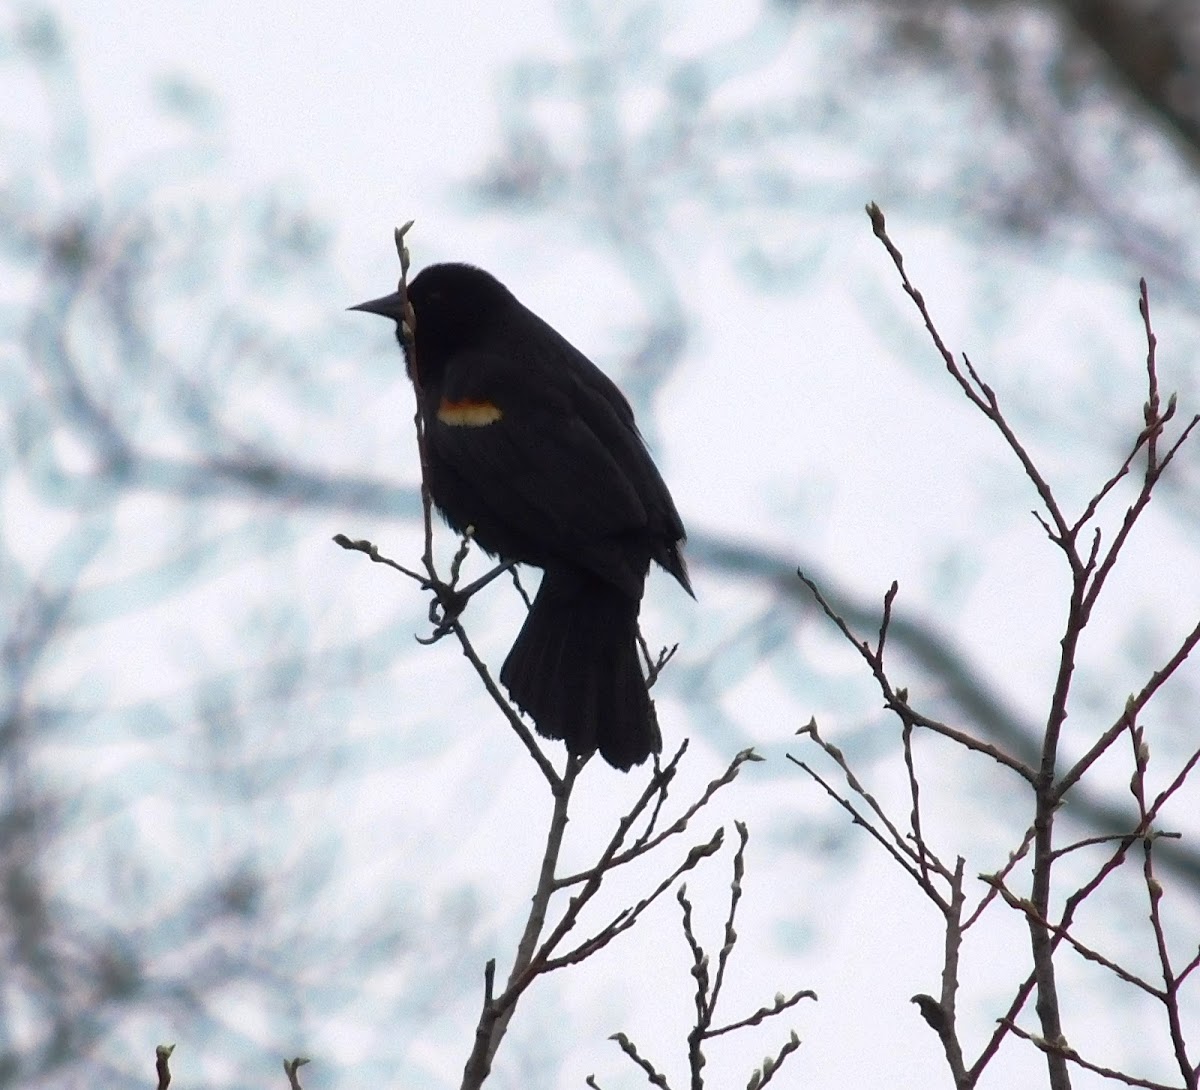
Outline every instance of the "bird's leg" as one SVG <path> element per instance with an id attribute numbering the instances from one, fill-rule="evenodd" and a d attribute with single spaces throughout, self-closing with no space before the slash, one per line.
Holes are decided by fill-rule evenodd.
<path id="1" fill-rule="evenodd" d="M 459 592 L 467 599 L 486 586 L 499 576 L 513 569 L 516 565 L 516 561 L 507 561 L 499 564 Z"/>

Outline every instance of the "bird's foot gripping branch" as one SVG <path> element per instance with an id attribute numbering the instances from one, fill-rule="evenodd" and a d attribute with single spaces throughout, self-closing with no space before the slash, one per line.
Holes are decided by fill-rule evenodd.
<path id="1" fill-rule="evenodd" d="M 382 554 L 374 543 L 364 539 L 352 539 L 341 533 L 332 539 L 345 550 L 362 552 L 375 562 L 391 567 L 419 583 L 423 589 L 432 592 L 429 608 L 429 619 L 434 628 L 428 637 L 417 637 L 418 642 L 429 645 L 454 632 L 454 627 L 473 596 L 491 583 L 500 575 L 511 572 L 515 585 L 528 603 L 513 562 L 499 563 L 482 576 L 464 586 L 459 586 L 462 565 L 469 552 L 471 535 L 465 533 L 451 565 L 450 578 L 448 582 L 439 578 L 433 566 L 429 564 L 429 574 L 423 575 Z"/>

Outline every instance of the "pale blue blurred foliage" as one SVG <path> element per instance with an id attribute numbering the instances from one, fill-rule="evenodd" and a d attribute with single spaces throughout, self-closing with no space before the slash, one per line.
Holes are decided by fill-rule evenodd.
<path id="1" fill-rule="evenodd" d="M 202 183 L 220 170 L 220 92 L 168 78 L 157 96 L 176 141 L 101 188 L 93 176 L 86 109 L 71 67 L 68 30 L 46 11 L 7 18 L 0 36 L 0 66 L 35 87 L 38 111 L 2 119 L 0 359 L 0 490 L 5 526 L 0 546 L 0 1086 L 126 1085 L 148 1074 L 145 1040 L 173 1026 L 197 1055 L 219 1031 L 227 1086 L 254 1085 L 284 1050 L 341 1018 L 370 1030 L 355 1084 L 427 1079 L 409 1048 L 448 1007 L 475 1002 L 480 966 L 498 945 L 482 891 L 464 886 L 434 899 L 395 876 L 391 901 L 347 907 L 331 891 L 342 845 L 321 811 L 419 744 L 344 731 L 349 719 L 388 707 L 396 670 L 420 670 L 422 605 L 400 592 L 367 635 L 311 608 L 294 555 L 306 542 L 419 516 L 415 490 L 394 484 L 397 458 L 371 407 L 403 381 L 394 352 L 369 352 L 337 311 L 352 295 L 330 270 L 331 231 L 293 193 L 271 190 L 218 199 Z M 561 11 L 575 51 L 568 62 L 527 57 L 507 72 L 500 93 L 501 145 L 463 190 L 479 209 L 568 218 L 618 265 L 646 307 L 620 376 L 653 440 L 655 398 L 683 364 L 696 301 L 681 298 L 668 255 L 678 238 L 703 229 L 728 241 L 728 261 L 762 293 L 801 292 L 820 280 L 830 241 L 810 224 L 834 216 L 865 233 L 859 192 L 929 222 L 966 209 L 985 230 L 1055 253 L 1080 236 L 1171 300 L 1194 292 L 1195 245 L 1177 225 L 1197 201 L 1196 183 L 1138 155 L 1139 128 L 1093 92 L 1053 95 L 1029 71 L 1054 66 L 1053 45 L 1034 15 L 1021 51 L 986 17 L 934 40 L 905 39 L 868 5 L 832 20 L 832 6 L 768 3 L 746 35 L 695 54 L 670 51 L 662 5 L 566 1 Z M 695 568 L 747 580 L 767 595 L 676 665 L 663 684 L 686 699 L 693 732 L 726 752 L 752 744 L 719 699 L 765 661 L 784 690 L 841 705 L 858 725 L 837 741 L 863 768 L 895 753 L 864 679 L 809 661 L 797 633 L 821 624 L 791 573 L 800 565 L 821 580 L 821 560 L 699 533 L 688 550 Z M 907 665 L 935 680 L 940 709 L 1015 750 L 1029 749 L 1036 731 L 952 644 L 919 618 L 898 618 L 891 639 Z M 1110 442 L 1111 384 L 1100 354 L 1070 402 L 1047 412 L 1034 382 L 1009 386 L 1016 422 L 1084 454 Z M 841 822 L 803 813 L 771 830 L 777 846 L 843 861 L 867 845 Z M 567 1042 L 546 1042 L 531 1025 L 507 1043 L 523 1087 L 548 1085 Z M 796 81 L 772 100 L 739 101 L 722 93 L 793 55 Z M 865 635 L 876 626 L 880 595 L 827 584 L 829 596 Z M 1195 530 L 1196 460 L 1187 461 L 1167 494 L 1173 519 Z M 1002 332 L 1021 289 L 997 276 L 980 327 Z M 228 611 L 189 631 L 198 597 L 227 585 Z M 1077 813 L 1084 828 L 1110 827 L 1115 803 L 1083 796 Z M 1153 634 L 1130 633 L 1130 651 L 1148 670 L 1163 660 Z M 904 301 L 866 299 L 886 336 Z M 1180 350 L 1171 375 L 1184 401 L 1197 382 Z M 1175 873 L 1200 888 L 1195 850 L 1184 844 Z M 944 379 L 928 352 L 915 348 L 911 367 L 932 383 Z M 943 557 L 948 599 L 970 559 Z M 1093 147 L 1066 137 L 1100 119 L 1108 127 Z M 342 578 L 378 588 L 365 564 L 342 564 Z M 1182 723 L 1197 694 L 1178 686 L 1169 697 Z M 313 1066 L 305 1086 L 338 1085 L 342 1073 Z M 811 942 L 805 907 L 798 907 L 789 942 Z M 559 128 L 542 113 L 565 106 L 579 124 Z M 240 1032 L 240 1004 L 268 1015 Z M 164 633 L 148 654 L 136 641 L 142 628 Z M 1176 344 L 1196 345 L 1200 334 L 1179 322 Z M 795 777 L 777 759 L 765 775 Z M 656 104 L 631 121 L 630 102 Z"/>
<path id="2" fill-rule="evenodd" d="M 372 437 L 351 429 L 339 444 L 340 466 L 312 456 L 302 437 L 338 416 L 358 414 L 350 366 L 381 390 L 398 378 L 381 353 L 355 360 L 329 302 L 347 294 L 328 271 L 328 231 L 286 192 L 250 193 L 225 201 L 206 195 L 203 179 L 216 169 L 218 112 L 210 95 L 181 81 L 163 84 L 162 106 L 176 125 L 176 143 L 98 188 L 89 152 L 87 112 L 74 79 L 66 31 L 47 10 L 9 17 L 0 35 L 0 64 L 38 109 L 4 118 L 0 235 L 3 258 L 0 457 L 6 530 L 0 545 L 0 958 L 0 1086 L 128 1085 L 148 1078 L 147 1044 L 185 1026 L 194 1058 L 218 1026 L 226 1062 L 242 1072 L 277 1068 L 279 1050 L 260 1043 L 309 1040 L 312 1017 L 352 1016 L 362 994 L 421 951 L 394 1017 L 419 1019 L 450 981 L 482 962 L 473 892 L 439 903 L 416 895 L 397 877 L 393 897 L 339 919 L 327 883 L 341 849 L 331 825 L 294 825 L 303 796 L 353 782 L 382 758 L 338 731 L 350 705 L 410 642 L 419 614 L 396 618 L 365 640 L 315 632 L 288 555 L 299 539 L 329 540 L 328 509 L 411 518 L 416 497 L 371 475 Z M 215 621 L 201 621 L 193 591 L 224 581 L 233 585 L 236 605 Z M 232 996 L 262 1013 L 244 1034 L 224 1008 Z"/>

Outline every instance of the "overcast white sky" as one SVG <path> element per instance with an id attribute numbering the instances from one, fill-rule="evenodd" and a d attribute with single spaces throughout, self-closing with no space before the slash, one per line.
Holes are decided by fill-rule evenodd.
<path id="1" fill-rule="evenodd" d="M 765 545 L 878 595 L 899 578 L 902 605 L 941 622 L 1022 712 L 1037 715 L 1049 688 L 1063 600 L 1063 567 L 1028 515 L 1035 499 L 992 432 L 950 393 L 860 208 L 877 195 L 836 155 L 806 165 L 845 183 L 792 235 L 817 256 L 795 293 L 761 294 L 731 267 L 729 240 L 694 229 L 675 238 L 668 260 L 691 323 L 687 359 L 653 405 L 657 454 L 689 526 Z M 218 160 L 198 184 L 225 198 L 279 183 L 303 199 L 332 229 L 339 295 L 328 299 L 328 323 L 344 323 L 344 306 L 382 293 L 395 276 L 392 225 L 412 217 L 414 261 L 459 258 L 487 267 L 601 365 L 617 370 L 640 304 L 613 258 L 569 212 L 506 218 L 473 209 L 462 188 L 500 149 L 498 92 L 515 58 L 569 57 L 568 8 L 529 0 L 495 3 L 116 4 L 74 0 L 63 9 L 92 126 L 92 151 L 101 188 L 174 140 L 179 127 L 153 106 L 162 79 L 183 77 L 212 94 Z M 781 1085 L 923 1087 L 946 1083 L 935 1040 L 907 1003 L 912 993 L 937 990 L 938 923 L 903 876 L 867 848 L 808 860 L 789 843 L 827 808 L 813 788 L 778 765 L 753 769 L 720 816 L 749 818 L 754 836 L 742 931 L 746 949 L 730 1008 L 748 1011 L 777 992 L 810 986 L 820 994 L 736 1056 L 711 1085 L 734 1086 L 792 1025 L 806 1042 Z M 1077 448 L 1055 439 L 1052 416 L 1102 346 L 1116 358 L 1113 397 L 1133 433 L 1143 393 L 1136 289 L 1087 252 L 1020 250 L 956 222 L 889 221 L 948 339 L 1026 407 L 1045 407 L 1036 449 L 1073 498 L 1100 480 L 1112 461 L 1079 465 Z M 407 877 L 433 902 L 476 880 L 501 946 L 522 906 L 544 812 L 513 744 L 473 739 L 419 768 L 421 779 L 396 781 L 394 769 L 339 785 L 284 837 L 339 821 L 338 887 L 348 906 L 387 885 L 390 865 L 430 869 Z M 592 1070 L 606 1088 L 641 1084 L 606 1036 L 620 1027 L 661 1057 L 688 1005 L 683 944 L 667 905 L 651 925 L 580 975 L 547 980 L 518 1012 L 513 1041 L 534 1057 L 540 1033 L 566 1022 L 565 1037 L 544 1047 L 556 1086 L 576 1086 Z M 804 650 L 845 681 L 801 700 L 768 669 L 749 669 L 721 705 L 733 732 L 702 736 L 692 780 L 702 782 L 747 738 L 779 756 L 793 732 L 815 712 L 831 740 L 871 719 L 877 703 L 833 640 L 809 635 Z M 760 594 L 698 571 L 699 605 L 687 603 L 664 578 L 652 579 L 647 615 L 657 642 L 684 640 L 683 663 L 716 647 Z M 942 750 L 932 750 L 926 785 L 930 826 L 948 837 L 969 822 L 966 846 L 995 851 L 971 862 L 977 871 L 1001 864 L 1003 808 L 963 807 L 964 781 L 995 788 L 1003 779 Z M 1164 587 L 1159 558 L 1177 555 L 1178 527 L 1155 519 L 1115 600 L 1144 617 L 1194 616 L 1200 585 L 1197 571 L 1175 569 Z M 302 593 L 372 620 L 385 605 L 381 572 L 334 555 L 318 530 L 294 546 Z M 406 1079 L 457 1079 L 474 1016 L 479 975 L 469 976 L 406 1054 Z M 296 1044 L 315 1059 L 305 1086 L 323 1087 L 322 1053 L 337 1056 L 340 1089 L 379 1084 L 365 1050 L 380 1031 L 363 1029 L 376 1008 L 366 996 L 351 1024 L 313 1020 L 313 1038 Z M 683 52 L 734 34 L 758 14 L 712 3 L 667 7 L 668 49 Z M 1006 991 L 993 972 L 1022 931 L 999 926 L 974 956 L 965 1016 L 981 1040 Z M 445 729 L 487 714 L 458 658 L 444 647 L 411 669 L 422 692 L 462 692 Z M 1140 684 L 1136 666 L 1120 656 L 1127 630 L 1099 619 L 1086 664 L 1122 694 Z M 415 479 L 405 390 L 391 386 L 377 419 L 396 416 L 396 448 L 385 468 Z M 1041 1067 L 1028 1051 L 1009 1045 L 994 1085 L 1021 1085 Z M 1186 317 L 1163 308 L 1163 364 L 1198 336 Z M 611 773 L 595 768 L 576 823 L 610 806 Z M 1132 1030 L 1121 1010 L 1087 1012 L 1093 1040 Z M 887 766 L 872 787 L 903 814 L 903 768 Z M 674 740 L 687 722 L 680 692 L 667 689 L 664 732 Z M 181 1083 L 199 1080 L 200 1062 L 181 1039 L 176 1063 Z M 361 353 L 392 351 L 370 319 L 362 319 Z M 523 1085 L 502 1050 L 495 1084 Z M 412 844 L 436 833 L 452 847 L 424 856 Z M 810 19 L 799 36 L 848 32 Z M 500 655 L 508 621 L 483 630 Z M 645 984 L 648 965 L 662 969 L 663 984 Z M 720 891 L 723 870 L 696 884 Z M 174 1041 L 177 1026 L 146 1029 Z"/>

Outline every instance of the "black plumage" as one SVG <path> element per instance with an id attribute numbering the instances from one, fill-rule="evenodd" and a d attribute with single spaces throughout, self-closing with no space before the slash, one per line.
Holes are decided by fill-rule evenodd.
<path id="1" fill-rule="evenodd" d="M 422 270 L 407 289 L 415 315 L 415 359 L 407 358 L 409 375 L 419 387 L 426 434 L 428 484 L 434 503 L 450 525 L 461 533 L 471 527 L 475 541 L 489 554 L 543 569 L 542 584 L 499 676 L 512 698 L 545 737 L 564 739 L 573 755 L 598 751 L 612 766 L 626 770 L 662 748 L 635 641 L 639 608 L 651 559 L 669 572 L 692 593 L 680 547 L 686 535 L 674 503 L 637 430 L 631 406 L 617 388 L 592 362 L 485 271 L 465 264 L 439 264 Z M 402 347 L 400 292 L 355 307 L 395 320 Z"/>

